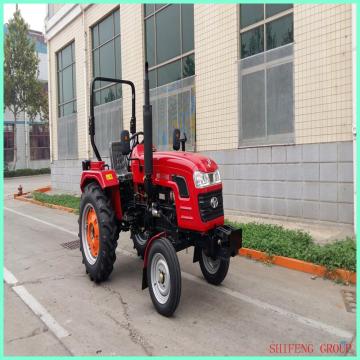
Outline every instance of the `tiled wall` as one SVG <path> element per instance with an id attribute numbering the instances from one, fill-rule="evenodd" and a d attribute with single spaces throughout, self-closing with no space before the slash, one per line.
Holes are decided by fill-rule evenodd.
<path id="1" fill-rule="evenodd" d="M 136 89 L 136 105 L 137 131 L 141 131 L 143 127 L 142 109 L 143 101 L 143 80 L 144 74 L 143 29 L 143 15 L 142 4 L 121 4 L 120 13 L 121 37 L 122 69 L 122 76 L 124 79 L 133 81 Z M 131 106 L 131 93 L 128 87 L 123 86 L 123 109 L 124 129 L 130 130 Z"/>
<path id="2" fill-rule="evenodd" d="M 351 58 L 351 4 L 346 4 L 294 5 L 294 41 L 295 143 L 313 143 L 352 140 Z M 239 56 L 238 5 L 195 4 L 194 9 L 196 80 L 196 131 L 198 151 L 234 149 L 238 147 L 238 138 L 239 124 L 237 63 Z M 57 160 L 57 133 L 56 129 L 57 113 L 56 65 L 55 52 L 75 38 L 76 45 L 76 75 L 78 122 L 78 149 L 80 157 L 88 157 L 88 142 L 83 140 L 87 135 L 87 118 L 85 111 L 88 107 L 88 83 L 92 77 L 91 62 L 91 26 L 116 8 L 116 4 L 89 5 L 85 10 L 85 29 L 87 33 L 86 41 L 83 32 L 83 20 L 81 14 L 49 41 L 50 66 L 49 71 L 51 99 L 52 151 L 53 158 Z M 122 77 L 134 80 L 137 90 L 137 107 L 138 129 L 142 129 L 143 73 L 144 62 L 143 43 L 143 12 L 141 4 L 121 4 Z M 128 89 L 124 89 L 124 127 L 128 129 L 131 112 L 130 93 Z M 87 61 L 87 84 L 85 80 L 84 65 Z M 85 59 L 85 45 L 88 50 Z"/>
<path id="3" fill-rule="evenodd" d="M 238 144 L 238 126 L 237 67 L 236 62 L 238 58 L 238 32 L 237 11 L 238 5 L 234 4 L 229 5 L 207 4 L 194 4 L 195 46 L 196 86 L 196 127 L 197 151 L 237 148 Z"/>
<path id="4" fill-rule="evenodd" d="M 294 55 L 295 97 L 295 127 L 296 143 L 313 143 L 352 140 L 352 67 L 351 57 L 352 53 L 351 34 L 351 4 L 303 4 L 294 6 Z"/>
<path id="5" fill-rule="evenodd" d="M 57 113 L 57 80 L 56 57 L 56 52 L 75 39 L 76 88 L 77 108 L 78 155 L 81 158 L 88 157 L 89 142 L 87 141 L 88 131 L 89 87 L 92 76 L 91 45 L 91 32 L 90 27 L 116 8 L 119 5 L 113 4 L 95 4 L 85 9 L 85 24 L 83 24 L 83 19 L 81 15 L 68 24 L 51 39 L 48 43 L 48 51 L 50 59 L 49 71 L 50 109 L 51 141 L 51 150 L 53 159 L 58 160 L 58 154 L 57 123 L 58 118 Z M 85 27 L 86 36 L 83 32 Z M 86 63 L 86 73 L 84 69 Z M 85 80 L 85 73 L 87 77 Z"/>
<path id="6" fill-rule="evenodd" d="M 233 210 L 243 213 L 263 214 L 318 221 L 328 221 L 340 223 L 353 223 L 353 183 L 352 142 L 335 142 L 329 143 L 280 146 L 272 146 L 224 151 L 210 151 L 205 153 L 213 158 L 219 165 L 223 182 L 224 204 L 226 210 Z"/>
<path id="7" fill-rule="evenodd" d="M 51 165 L 51 185 L 53 189 L 58 189 L 64 191 L 80 194 L 80 181 L 82 169 L 82 160 L 81 159 L 77 160 L 58 160 L 54 161 Z"/>

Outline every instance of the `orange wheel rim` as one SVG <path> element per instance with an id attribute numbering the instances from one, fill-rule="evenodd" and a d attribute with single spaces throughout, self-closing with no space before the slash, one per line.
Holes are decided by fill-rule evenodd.
<path id="1" fill-rule="evenodd" d="M 87 222 L 86 229 L 87 237 L 87 241 L 91 254 L 93 257 L 97 257 L 99 250 L 99 227 L 97 218 L 95 210 L 92 208 L 90 208 L 87 214 Z"/>

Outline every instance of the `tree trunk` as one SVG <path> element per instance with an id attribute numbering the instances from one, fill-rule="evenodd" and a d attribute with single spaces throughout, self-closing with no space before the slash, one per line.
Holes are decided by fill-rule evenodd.
<path id="1" fill-rule="evenodd" d="M 14 157 L 13 166 L 13 170 L 16 170 L 17 158 L 17 114 L 18 113 L 14 112 Z"/>

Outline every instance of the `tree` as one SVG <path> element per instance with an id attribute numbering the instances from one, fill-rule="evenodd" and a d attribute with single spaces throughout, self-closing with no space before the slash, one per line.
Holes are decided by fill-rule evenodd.
<path id="1" fill-rule="evenodd" d="M 48 122 L 49 118 L 48 100 L 47 91 L 44 86 L 45 85 L 38 80 L 34 88 L 34 92 L 29 96 L 31 97 L 30 102 L 26 110 L 27 114 L 29 118 L 30 122 L 33 122 L 38 114 L 43 121 Z"/>
<path id="2" fill-rule="evenodd" d="M 183 77 L 186 77 L 191 76 L 195 74 L 195 65 L 193 57 L 189 56 L 188 56 L 185 61 L 184 69 L 183 70 Z"/>
<path id="3" fill-rule="evenodd" d="M 17 153 L 17 144 L 16 137 L 17 119 L 20 113 L 25 112 L 28 108 L 34 115 L 34 112 L 39 112 L 39 105 L 42 101 L 43 92 L 39 84 L 38 77 L 39 73 L 38 69 L 39 59 L 35 49 L 35 43 L 28 35 L 29 27 L 23 19 L 19 10 L 17 9 L 8 24 L 7 32 L 5 37 L 4 60 L 4 104 L 14 116 L 14 170 L 16 169 Z"/>

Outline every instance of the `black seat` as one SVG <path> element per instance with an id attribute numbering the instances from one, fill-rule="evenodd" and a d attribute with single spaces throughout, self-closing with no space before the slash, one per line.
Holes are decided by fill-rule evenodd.
<path id="1" fill-rule="evenodd" d="M 111 167 L 116 173 L 118 177 L 119 181 L 124 181 L 133 179 L 132 178 L 132 173 L 128 171 L 128 161 L 126 155 L 123 155 L 121 151 L 122 147 L 120 142 L 111 142 L 110 145 L 109 154 L 110 152 Z"/>

